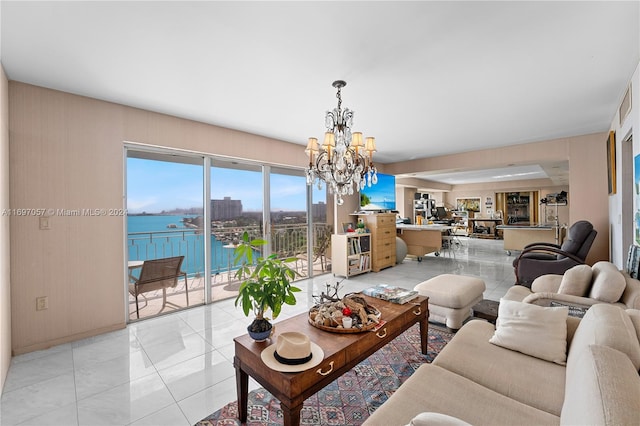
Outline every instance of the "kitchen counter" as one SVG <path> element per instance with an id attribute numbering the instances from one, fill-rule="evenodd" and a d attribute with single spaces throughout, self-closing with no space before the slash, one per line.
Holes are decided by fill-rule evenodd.
<path id="1" fill-rule="evenodd" d="M 554 225 L 540 225 L 534 226 L 512 225 L 500 225 L 497 228 L 503 231 L 504 249 L 510 255 L 513 250 L 522 251 L 526 245 L 538 242 L 543 242 L 547 243 L 560 244 L 564 238 L 566 227 L 562 225 L 559 229 Z M 557 237 L 555 231 L 559 231 Z"/>
<path id="2" fill-rule="evenodd" d="M 413 230 L 417 230 L 430 231 L 436 230 L 443 231 L 453 229 L 453 227 L 448 225 L 438 224 L 425 224 L 421 225 L 407 224 L 396 224 L 396 228 L 402 230 L 406 229 Z"/>

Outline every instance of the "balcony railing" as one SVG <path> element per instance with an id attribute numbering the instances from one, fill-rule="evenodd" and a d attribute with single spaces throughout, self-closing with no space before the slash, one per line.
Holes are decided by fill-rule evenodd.
<path id="1" fill-rule="evenodd" d="M 129 233 L 127 238 L 128 260 L 143 260 L 184 255 L 183 270 L 191 277 L 200 278 L 204 273 L 204 235 L 202 229 L 180 229 L 174 230 Z M 234 245 L 246 230 L 252 238 L 261 238 L 261 228 L 257 226 L 245 226 L 229 228 L 216 228 L 212 230 L 211 241 L 211 270 L 214 275 L 224 274 L 231 277 L 236 269 L 233 256 Z M 277 254 L 279 258 L 294 257 L 300 258 L 301 262 L 306 260 L 307 242 L 307 224 L 294 224 L 292 225 L 273 225 L 271 235 L 271 252 Z M 332 226 L 324 224 L 313 224 L 313 230 L 314 252 L 312 257 L 314 260 L 326 254 Z M 308 275 L 308 268 L 301 267 L 299 271 L 303 277 Z"/>
<path id="2" fill-rule="evenodd" d="M 141 232 L 129 233 L 127 241 L 129 261 L 152 259 L 177 256 L 184 256 L 182 269 L 188 276 L 189 306 L 204 304 L 204 235 L 201 229 L 174 229 L 165 231 Z M 271 252 L 276 254 L 281 258 L 295 258 L 291 265 L 298 272 L 298 279 L 308 277 L 310 269 L 322 274 L 328 270 L 327 253 L 332 228 L 328 225 L 318 224 L 313 226 L 313 234 L 314 247 L 311 259 L 307 257 L 307 224 L 297 225 L 277 225 L 272 228 L 271 237 Z M 234 264 L 234 246 L 246 230 L 252 238 L 262 238 L 261 227 L 214 228 L 211 237 L 211 260 L 212 282 L 211 294 L 214 301 L 236 296 L 240 282 L 234 277 L 237 268 Z M 140 319 L 162 313 L 162 290 L 145 294 L 140 309 Z M 180 307 L 187 307 L 184 283 L 181 279 L 176 288 L 167 290 L 167 300 Z M 130 319 L 136 320 L 135 299 L 130 296 Z"/>

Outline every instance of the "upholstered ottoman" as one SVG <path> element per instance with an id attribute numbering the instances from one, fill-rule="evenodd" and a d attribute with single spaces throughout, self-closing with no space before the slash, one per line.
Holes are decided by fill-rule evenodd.
<path id="1" fill-rule="evenodd" d="M 421 295 L 429 297 L 429 319 L 436 322 L 444 323 L 448 327 L 455 330 L 459 329 L 467 318 L 471 316 L 471 308 L 477 303 L 483 299 L 483 293 L 486 288 L 484 281 L 476 277 L 448 274 L 442 274 L 418 284 L 413 288 Z"/>

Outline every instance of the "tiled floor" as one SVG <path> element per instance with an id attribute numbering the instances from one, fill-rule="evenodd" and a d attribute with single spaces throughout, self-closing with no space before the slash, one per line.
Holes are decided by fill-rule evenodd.
<path id="1" fill-rule="evenodd" d="M 0 425 L 187 425 L 193 424 L 235 399 L 235 382 L 233 365 L 233 337 L 244 334 L 250 319 L 246 318 L 231 299 L 131 324 L 126 329 L 40 351 L 13 357 L 1 400 Z M 466 274 L 482 277 L 488 286 L 484 298 L 498 300 L 514 282 L 511 260 L 502 249 L 502 241 L 480 240 L 461 238 L 461 245 L 454 245 L 454 250 L 437 257 L 430 255 L 419 262 L 414 258 L 408 258 L 400 265 L 375 273 L 365 274 L 342 281 L 340 294 L 360 290 L 373 284 L 386 283 L 411 288 L 419 282 L 442 273 Z M 298 283 L 303 290 L 295 307 L 285 306 L 279 319 L 307 311 L 313 303 L 313 295 L 325 289 L 325 284 L 340 281 L 328 274 Z"/>

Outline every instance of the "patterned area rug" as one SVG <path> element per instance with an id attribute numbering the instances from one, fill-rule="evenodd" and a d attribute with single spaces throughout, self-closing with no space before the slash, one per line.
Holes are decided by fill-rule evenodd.
<path id="1" fill-rule="evenodd" d="M 364 361 L 320 391 L 305 401 L 301 414 L 301 424 L 314 425 L 348 426 L 361 424 L 377 408 L 422 364 L 426 362 L 430 363 L 454 335 L 430 323 L 428 341 L 428 355 L 421 355 L 420 348 L 419 326 L 415 325 Z M 248 416 L 246 426 L 274 426 L 283 424 L 279 401 L 264 389 L 260 388 L 249 393 L 248 400 Z M 224 426 L 239 425 L 237 403 L 234 401 L 196 424 L 206 426 Z"/>

